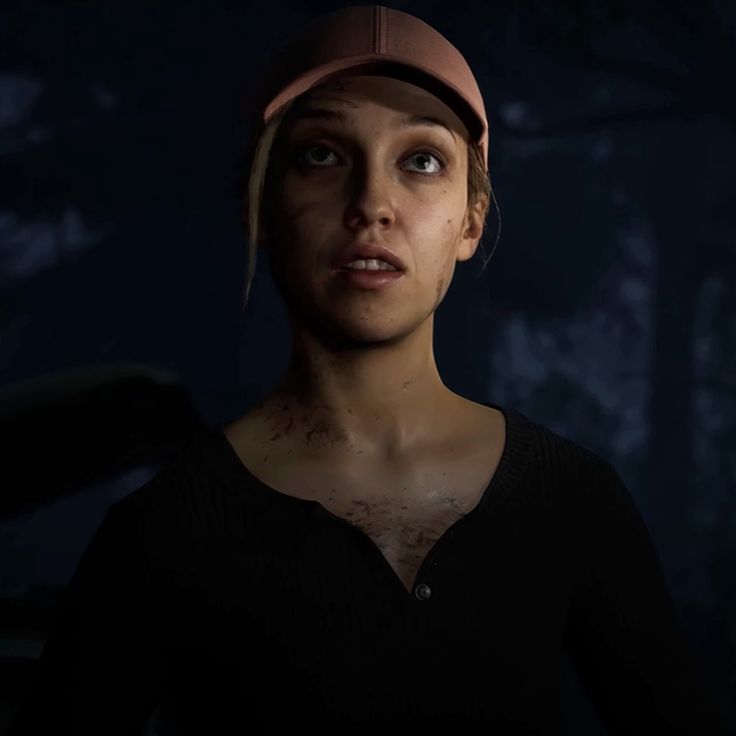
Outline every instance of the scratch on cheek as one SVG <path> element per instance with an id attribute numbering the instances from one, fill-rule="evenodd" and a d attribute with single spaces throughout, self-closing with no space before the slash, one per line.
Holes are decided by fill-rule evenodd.
<path id="1" fill-rule="evenodd" d="M 436 287 L 436 304 L 440 304 L 439 303 L 442 297 L 443 287 L 443 277 L 444 276 L 440 275 L 437 282 Z"/>

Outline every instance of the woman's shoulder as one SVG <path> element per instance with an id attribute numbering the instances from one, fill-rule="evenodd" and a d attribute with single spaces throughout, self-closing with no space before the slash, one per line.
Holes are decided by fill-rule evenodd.
<path id="1" fill-rule="evenodd" d="M 169 517 L 178 509 L 186 511 L 213 499 L 213 494 L 217 485 L 217 474 L 212 472 L 213 459 L 216 443 L 217 428 L 203 427 L 189 434 L 179 441 L 167 452 L 165 457 L 161 462 L 149 469 L 149 478 L 111 505 L 116 509 L 121 509 L 125 513 L 151 518 L 161 515 Z"/>
<path id="2" fill-rule="evenodd" d="M 574 434 L 530 416 L 515 408 L 500 407 L 506 415 L 510 448 L 522 459 L 527 479 L 545 485 L 564 486 L 587 489 L 618 478 L 617 471 L 602 449 L 595 449 L 587 443 L 583 434 Z"/>

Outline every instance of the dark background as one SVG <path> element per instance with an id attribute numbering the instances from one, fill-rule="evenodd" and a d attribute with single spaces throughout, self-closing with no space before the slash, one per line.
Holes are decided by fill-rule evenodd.
<path id="1" fill-rule="evenodd" d="M 676 605 L 705 679 L 736 727 L 736 250 L 734 246 L 736 189 L 736 3 L 723 0 L 618 3 L 609 0 L 390 3 L 432 24 L 460 49 L 478 78 L 490 123 L 490 170 L 503 221 L 494 258 L 481 273 L 483 252 L 456 268 L 454 281 L 436 316 L 435 356 L 445 383 L 463 396 L 507 405 L 611 460 L 632 492 L 658 546 Z M 0 404 L 4 476 L 0 525 L 2 729 L 37 657 L 58 599 L 109 504 L 146 482 L 186 433 L 203 424 L 223 424 L 241 413 L 271 387 L 289 358 L 289 323 L 261 257 L 247 312 L 239 310 L 248 257 L 235 188 L 248 137 L 245 112 L 265 57 L 293 30 L 341 3 L 133 2 L 5 2 L 0 13 Z M 570 674 L 570 733 L 599 734 L 595 713 Z M 490 253 L 500 224 L 492 208 L 483 247 Z"/>

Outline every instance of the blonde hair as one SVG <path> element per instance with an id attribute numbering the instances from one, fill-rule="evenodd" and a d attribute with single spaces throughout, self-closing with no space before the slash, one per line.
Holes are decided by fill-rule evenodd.
<path id="1" fill-rule="evenodd" d="M 246 165 L 239 172 L 237 188 L 241 207 L 241 218 L 247 230 L 249 247 L 248 254 L 247 276 L 245 282 L 242 310 L 246 309 L 256 268 L 256 257 L 258 249 L 264 238 L 264 213 L 262 207 L 270 170 L 271 155 L 278 132 L 288 112 L 298 97 L 287 103 L 264 124 L 262 123 L 253 137 L 253 143 L 248 153 Z M 481 274 L 494 255 L 501 228 L 501 217 L 496 198 L 491 185 L 490 174 L 486 171 L 480 146 L 475 141 L 468 144 L 468 208 L 474 207 L 481 197 L 486 202 L 483 220 L 483 232 L 487 226 L 485 220 L 492 198 L 498 218 L 498 229 L 492 252 L 484 259 Z M 483 250 L 483 235 L 479 244 Z"/>

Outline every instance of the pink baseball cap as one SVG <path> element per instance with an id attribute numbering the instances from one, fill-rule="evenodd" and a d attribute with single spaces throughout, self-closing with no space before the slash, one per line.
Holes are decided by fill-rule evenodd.
<path id="1" fill-rule="evenodd" d="M 488 167 L 488 126 L 483 99 L 475 77 L 464 57 L 445 37 L 425 22 L 405 12 L 379 5 L 348 6 L 325 14 L 300 29 L 277 48 L 258 88 L 256 109 L 259 123 L 266 123 L 284 104 L 332 78 L 350 73 L 375 74 L 397 78 L 425 89 L 446 104 L 464 123 L 472 140 L 480 144 L 486 171 Z"/>

